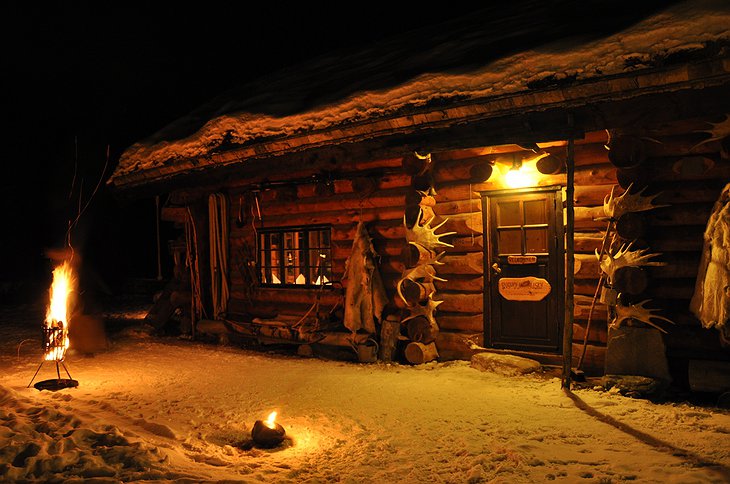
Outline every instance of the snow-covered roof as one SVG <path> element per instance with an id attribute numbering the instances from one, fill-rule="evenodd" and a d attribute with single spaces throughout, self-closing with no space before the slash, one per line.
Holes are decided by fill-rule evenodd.
<path id="1" fill-rule="evenodd" d="M 402 45 L 392 44 L 389 55 L 374 58 L 366 51 L 353 55 L 340 54 L 323 58 L 298 70 L 284 71 L 221 96 L 149 138 L 133 145 L 124 152 L 110 182 L 118 186 L 141 183 L 186 172 L 207 166 L 238 162 L 249 158 L 317 147 L 338 140 L 354 141 L 366 131 L 369 137 L 399 129 L 410 129 L 449 120 L 501 115 L 509 108 L 529 109 L 550 101 L 558 103 L 571 101 L 569 87 L 626 77 L 698 59 L 721 59 L 721 73 L 712 73 L 716 82 L 727 83 L 730 70 L 730 3 L 723 0 L 691 0 L 674 4 L 622 30 L 602 37 L 580 41 L 550 43 L 495 58 L 486 50 L 481 58 L 487 61 L 466 67 L 450 66 L 438 72 L 414 72 L 410 78 L 394 83 L 384 82 L 396 64 L 410 62 Z M 414 62 L 422 68 L 429 54 L 437 58 L 461 48 L 473 55 L 494 44 L 494 35 L 470 30 L 457 39 L 448 36 Z M 643 80 L 653 85 L 633 87 L 654 89 L 677 82 L 676 78 L 665 75 Z M 607 89 L 622 89 L 619 85 L 597 84 L 592 90 L 582 91 L 582 96 L 605 96 Z M 692 77 L 684 71 L 682 82 Z M 226 156 L 232 150 L 236 150 L 236 156 Z M 400 66 L 398 72 L 409 71 Z"/>

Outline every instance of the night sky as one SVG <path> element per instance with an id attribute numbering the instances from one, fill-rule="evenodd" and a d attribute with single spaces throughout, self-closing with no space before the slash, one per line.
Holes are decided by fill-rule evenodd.
<path id="1" fill-rule="evenodd" d="M 343 3 L 328 7 L 297 3 L 289 5 L 274 3 L 234 8 L 208 1 L 189 8 L 179 3 L 165 6 L 101 5 L 85 6 L 68 3 L 6 7 L 4 73 L 11 86 L 6 92 L 4 157 L 0 185 L 4 218 L 0 283 L 24 284 L 23 295 L 35 295 L 50 279 L 51 262 L 42 254 L 45 248 L 62 246 L 68 222 L 79 212 L 79 190 L 83 207 L 102 175 L 109 147 L 109 162 L 102 179 L 107 179 L 124 149 L 224 91 L 261 76 L 334 50 L 358 48 L 421 27 L 421 41 L 429 41 L 423 29 L 443 21 L 471 15 L 475 8 L 447 11 L 421 8 L 417 5 L 379 8 Z M 154 199 L 131 200 L 109 192 L 103 184 L 71 233 L 74 245 L 83 254 L 85 267 L 90 268 L 114 291 L 125 277 L 156 277 Z M 649 2 L 627 18 L 619 3 L 595 16 L 590 2 L 552 2 L 549 18 L 529 18 L 529 12 L 545 2 L 525 1 L 487 7 L 490 15 L 527 13 L 526 22 L 545 27 L 550 36 L 589 35 L 638 19 L 659 2 Z M 526 46 L 540 41 L 538 28 L 524 40 Z"/>

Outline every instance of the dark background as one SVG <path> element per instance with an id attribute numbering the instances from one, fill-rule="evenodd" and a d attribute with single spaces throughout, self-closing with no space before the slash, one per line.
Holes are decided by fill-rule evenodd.
<path id="1" fill-rule="evenodd" d="M 486 27 L 503 18 L 500 32 L 511 32 L 510 41 L 497 42 L 492 57 L 552 40 L 594 37 L 626 26 L 656 9 L 661 2 L 645 2 L 630 9 L 631 2 L 516 1 L 502 4 L 434 9 L 421 4 L 379 7 L 343 2 L 333 5 L 296 3 L 289 5 L 273 2 L 233 8 L 225 3 L 204 2 L 190 8 L 180 4 L 141 6 L 125 3 L 117 6 L 63 3 L 49 5 L 12 3 L 5 9 L 3 76 L 10 85 L 5 92 L 5 135 L 0 186 L 3 221 L 0 251 L 0 301 L 38 298 L 47 290 L 52 264 L 44 254 L 46 248 L 62 247 L 70 220 L 74 220 L 101 180 L 100 187 L 71 231 L 72 244 L 82 255 L 87 289 L 120 292 L 127 277 L 153 278 L 157 275 L 154 199 L 132 199 L 108 190 L 105 183 L 124 148 L 146 137 L 220 93 L 277 70 L 287 68 L 331 51 L 368 48 L 393 35 L 407 40 L 414 55 L 423 55 L 435 37 L 448 38 L 450 29 L 458 30 L 460 23 L 478 29 L 482 18 Z M 484 52 L 476 52 L 461 61 L 485 62 Z M 163 224 L 163 255 L 165 238 L 171 235 L 170 227 Z M 403 72 L 395 83 L 418 72 Z"/>

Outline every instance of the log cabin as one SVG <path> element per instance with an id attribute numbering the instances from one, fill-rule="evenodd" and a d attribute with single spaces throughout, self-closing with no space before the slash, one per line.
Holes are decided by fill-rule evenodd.
<path id="1" fill-rule="evenodd" d="M 459 38 L 450 33 L 403 69 L 398 63 L 408 58 L 390 42 L 386 52 L 374 50 L 331 56 L 272 75 L 216 99 L 125 151 L 109 183 L 117 191 L 138 196 L 163 195 L 162 218 L 179 225 L 181 237 L 169 245 L 176 262 L 176 275 L 190 296 L 177 298 L 190 315 L 192 333 L 209 331 L 213 322 L 263 342 L 290 342 L 308 348 L 314 345 L 350 346 L 362 361 L 464 359 L 484 350 L 526 356 L 548 364 L 582 370 L 589 374 L 630 373 L 692 385 L 692 373 L 730 364 L 730 353 L 718 328 L 704 327 L 689 309 L 703 249 L 703 234 L 716 201 L 730 178 L 728 135 L 730 103 L 730 8 L 720 1 L 677 2 L 617 31 L 564 43 L 536 43 L 525 49 L 495 49 L 495 33 L 471 30 L 463 37 L 471 61 L 459 66 Z M 383 83 L 392 70 L 409 74 Z M 633 339 L 628 348 L 619 341 Z"/>

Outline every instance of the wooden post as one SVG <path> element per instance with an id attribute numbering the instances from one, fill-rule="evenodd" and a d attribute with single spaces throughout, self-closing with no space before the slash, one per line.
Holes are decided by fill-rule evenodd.
<path id="1" fill-rule="evenodd" d="M 567 145 L 567 168 L 566 207 L 567 220 L 566 233 L 566 272 L 565 307 L 563 339 L 563 355 L 562 388 L 570 389 L 571 383 L 572 351 L 574 312 L 574 190 L 574 176 L 575 172 L 574 157 L 574 140 L 569 137 Z"/>
<path id="2" fill-rule="evenodd" d="M 159 203 L 160 199 L 159 195 L 155 195 L 156 217 L 156 227 L 157 249 L 157 280 L 160 281 L 162 280 L 161 255 L 161 248 L 160 225 L 160 210 Z"/>

